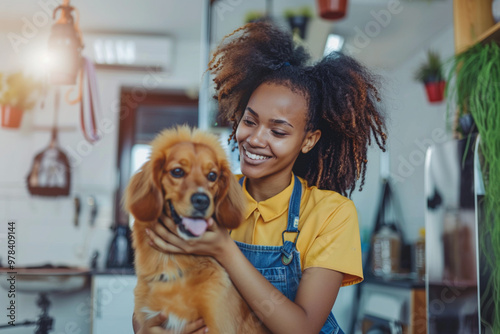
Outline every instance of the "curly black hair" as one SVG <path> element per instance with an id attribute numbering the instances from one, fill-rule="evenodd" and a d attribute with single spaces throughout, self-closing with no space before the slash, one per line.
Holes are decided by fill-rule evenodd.
<path id="1" fill-rule="evenodd" d="M 338 52 L 331 53 L 315 64 L 309 65 L 310 56 L 303 47 L 295 45 L 292 35 L 267 21 L 260 21 L 243 26 L 225 37 L 214 53 L 209 63 L 208 71 L 213 74 L 216 94 L 214 98 L 218 100 L 219 117 L 233 122 L 233 131 L 228 141 L 235 139 L 235 133 L 250 97 L 256 88 L 263 83 L 272 83 L 282 85 L 302 94 L 309 103 L 307 131 L 321 130 L 320 140 L 310 152 L 298 156 L 292 171 L 310 184 L 321 189 L 333 190 L 350 197 L 356 186 L 356 181 L 361 178 L 360 191 L 364 184 L 367 160 L 367 149 L 370 144 L 372 135 L 380 148 L 385 152 L 386 138 L 384 118 L 377 106 L 380 101 L 376 77 L 353 58 Z"/>

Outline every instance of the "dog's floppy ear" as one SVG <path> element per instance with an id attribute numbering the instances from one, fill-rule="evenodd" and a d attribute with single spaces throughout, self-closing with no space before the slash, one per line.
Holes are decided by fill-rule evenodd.
<path id="1" fill-rule="evenodd" d="M 234 229 L 238 227 L 243 220 L 243 216 L 246 202 L 243 192 L 235 177 L 231 172 L 227 163 L 223 165 L 219 186 L 220 186 L 219 194 L 216 206 L 216 218 L 217 222 L 229 229 Z"/>
<path id="2" fill-rule="evenodd" d="M 161 161 L 154 161 L 156 162 L 147 161 L 142 167 L 140 171 L 133 175 L 125 191 L 124 202 L 125 209 L 129 212 L 132 213 L 135 218 L 141 221 L 152 221 L 157 219 L 161 213 L 163 205 L 162 193 L 160 189 L 159 181 L 161 169 Z"/>

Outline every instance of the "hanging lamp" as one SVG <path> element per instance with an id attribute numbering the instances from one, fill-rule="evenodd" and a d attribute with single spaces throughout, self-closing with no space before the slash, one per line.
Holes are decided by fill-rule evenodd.
<path id="1" fill-rule="evenodd" d="M 69 5 L 70 0 L 64 0 L 62 5 L 55 8 L 53 14 L 54 21 L 58 12 L 61 12 L 59 19 L 53 24 L 49 38 L 48 44 L 51 61 L 49 76 L 49 82 L 54 85 L 72 85 L 76 84 L 78 73 L 82 66 L 82 58 L 81 54 L 83 47 L 81 32 L 78 26 L 78 20 L 75 21 L 72 14 L 73 10 L 77 14 L 77 18 L 79 17 L 77 9 Z"/>

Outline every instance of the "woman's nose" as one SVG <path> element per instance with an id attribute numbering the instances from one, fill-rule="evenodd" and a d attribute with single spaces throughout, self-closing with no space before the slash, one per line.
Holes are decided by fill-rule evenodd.
<path id="1" fill-rule="evenodd" d="M 247 139 L 247 142 L 253 147 L 265 147 L 266 138 L 265 129 L 258 127 L 253 131 Z"/>

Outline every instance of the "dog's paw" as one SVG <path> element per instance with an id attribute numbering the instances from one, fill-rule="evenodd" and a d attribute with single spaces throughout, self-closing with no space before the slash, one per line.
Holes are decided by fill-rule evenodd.
<path id="1" fill-rule="evenodd" d="M 175 314 L 171 313 L 169 313 L 167 319 L 163 324 L 162 327 L 167 330 L 173 331 L 175 334 L 179 334 L 182 333 L 187 323 L 187 320 L 179 318 Z M 161 313 L 160 311 L 153 311 L 146 307 L 142 307 L 141 311 L 146 314 L 146 319 L 150 319 L 153 318 Z"/>

